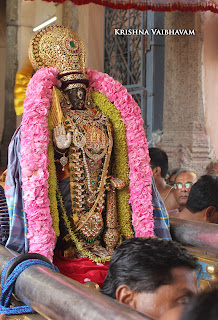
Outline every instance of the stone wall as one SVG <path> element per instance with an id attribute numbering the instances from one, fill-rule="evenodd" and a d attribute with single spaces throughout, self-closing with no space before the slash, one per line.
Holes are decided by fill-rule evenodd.
<path id="1" fill-rule="evenodd" d="M 204 15 L 204 24 L 203 22 L 204 34 L 203 56 L 204 62 L 204 91 L 205 111 L 206 127 L 210 140 L 211 146 L 214 152 L 216 159 L 218 159 L 218 123 L 217 125 L 218 117 L 218 15 L 207 11 Z"/>

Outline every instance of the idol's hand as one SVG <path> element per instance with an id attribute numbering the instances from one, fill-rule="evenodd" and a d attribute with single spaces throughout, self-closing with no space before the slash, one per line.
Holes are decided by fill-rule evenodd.
<path id="1" fill-rule="evenodd" d="M 124 188 L 125 186 L 125 182 L 118 178 L 111 177 L 111 181 L 110 179 L 111 185 L 112 187 L 119 190 Z"/>
<path id="2" fill-rule="evenodd" d="M 60 124 L 54 128 L 54 141 L 55 145 L 58 149 L 63 150 L 69 148 L 69 147 L 71 143 L 71 134 L 69 131 L 66 135 L 66 132 L 64 126 L 65 125 Z"/>

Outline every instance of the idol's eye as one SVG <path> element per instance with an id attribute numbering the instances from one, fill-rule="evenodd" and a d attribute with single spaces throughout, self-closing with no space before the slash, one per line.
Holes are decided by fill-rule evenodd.
<path id="1" fill-rule="evenodd" d="M 77 93 L 77 97 L 81 100 L 83 98 L 84 94 L 82 90 L 78 90 Z"/>

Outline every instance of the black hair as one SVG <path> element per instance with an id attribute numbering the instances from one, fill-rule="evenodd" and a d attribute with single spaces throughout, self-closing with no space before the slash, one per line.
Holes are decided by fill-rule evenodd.
<path id="1" fill-rule="evenodd" d="M 176 174 L 180 169 L 178 168 L 174 168 L 176 169 L 171 169 L 173 170 L 169 172 L 171 173 L 168 174 L 170 174 L 169 178 L 171 178 L 171 176 Z"/>
<path id="2" fill-rule="evenodd" d="M 217 212 L 218 210 L 218 177 L 209 175 L 204 175 L 193 185 L 190 191 L 188 199 L 186 204 L 186 208 L 193 213 L 196 213 L 201 211 L 210 206 L 215 206 Z"/>
<path id="3" fill-rule="evenodd" d="M 214 160 L 212 161 L 207 165 L 206 169 L 207 173 L 215 164 L 218 164 L 218 160 Z"/>
<path id="4" fill-rule="evenodd" d="M 217 290 L 207 291 L 203 292 L 198 295 L 193 297 L 182 313 L 180 320 L 206 320 L 204 319 L 211 320 L 217 320 L 218 316 L 218 289 L 215 289 Z"/>
<path id="5" fill-rule="evenodd" d="M 177 175 L 175 174 L 181 169 L 177 168 L 174 168 L 176 169 L 172 169 L 172 171 L 167 171 L 169 172 L 169 176 L 167 180 L 167 184 L 169 184 L 171 179 L 173 175 Z M 174 184 L 175 179 L 175 177 L 173 182 Z"/>
<path id="6" fill-rule="evenodd" d="M 166 153 L 166 152 L 159 148 L 151 147 L 153 148 L 149 148 L 150 163 L 151 168 L 153 169 L 157 167 L 160 167 L 161 169 L 161 175 L 164 179 L 165 178 L 168 170 L 168 157 Z"/>
<path id="7" fill-rule="evenodd" d="M 187 252 L 187 250 L 175 242 L 156 238 L 132 238 L 134 239 L 125 240 L 114 252 L 111 259 L 107 275 L 101 291 L 102 293 L 111 297 L 115 298 L 117 288 L 122 284 L 128 285 L 128 286 L 132 291 L 141 292 L 152 292 L 162 285 L 173 283 L 174 280 L 171 273 L 171 269 L 178 267 L 187 267 L 193 270 L 198 269 L 197 259 Z"/>

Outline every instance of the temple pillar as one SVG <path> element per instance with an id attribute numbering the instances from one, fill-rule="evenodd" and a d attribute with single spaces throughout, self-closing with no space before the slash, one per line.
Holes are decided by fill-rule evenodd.
<path id="1" fill-rule="evenodd" d="M 0 61 L 3 63 L 0 63 L 0 75 L 1 73 L 0 82 L 0 115 L 1 113 L 0 122 L 0 142 L 1 140 L 3 131 L 4 121 L 4 113 L 5 93 L 5 76 L 6 68 L 5 64 L 6 60 L 6 0 L 2 0 L 4 1 L 0 1 Z"/>
<path id="2" fill-rule="evenodd" d="M 217 105 L 218 97 L 218 31 L 218 15 L 214 13 L 210 12 L 204 12 L 204 46 L 203 50 L 204 64 L 204 98 L 206 107 L 205 108 L 206 127 L 210 140 L 211 146 L 213 149 L 216 159 L 218 159 L 218 125 L 217 127 L 218 111 Z"/>
<path id="3" fill-rule="evenodd" d="M 203 20 L 203 14 L 199 12 L 193 13 L 172 12 L 165 15 L 165 29 L 195 29 L 195 35 L 187 36 L 165 36 L 165 72 L 163 130 L 162 140 L 160 145 L 168 154 L 170 168 L 185 167 L 191 167 L 200 174 L 204 173 L 206 166 L 210 160 L 211 156 L 211 151 L 205 125 L 205 114 L 203 66 L 203 39 L 204 41 L 202 18 Z"/>
<path id="4" fill-rule="evenodd" d="M 16 115 L 14 109 L 14 87 L 15 77 L 17 70 L 17 22 L 18 16 L 17 12 L 18 4 L 18 0 L 7 0 L 6 5 L 6 57 L 7 57 L 5 65 L 5 99 L 4 122 L 4 127 L 2 139 L 1 144 L 1 166 L 6 168 L 7 164 L 7 150 L 12 136 L 16 128 Z"/>

